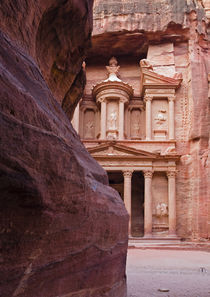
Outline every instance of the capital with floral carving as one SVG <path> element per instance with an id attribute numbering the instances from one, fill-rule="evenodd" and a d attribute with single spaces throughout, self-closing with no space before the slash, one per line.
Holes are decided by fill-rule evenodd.
<path id="1" fill-rule="evenodd" d="M 129 100 L 126 98 L 120 98 L 119 102 L 124 103 L 125 103 Z"/>
<path id="2" fill-rule="evenodd" d="M 144 172 L 143 170 L 144 177 L 147 178 L 152 178 L 153 174 L 153 170 L 145 170 Z"/>
<path id="3" fill-rule="evenodd" d="M 101 103 L 104 102 L 106 103 L 107 100 L 106 97 L 100 97 L 97 101 Z"/>
<path id="4" fill-rule="evenodd" d="M 133 173 L 133 170 L 125 170 L 127 171 L 123 171 L 123 176 L 126 178 L 131 178 Z"/>
<path id="5" fill-rule="evenodd" d="M 177 171 L 175 170 L 171 171 L 167 171 L 167 177 L 170 178 L 175 178 L 176 176 Z"/>
<path id="6" fill-rule="evenodd" d="M 175 101 L 175 96 L 169 96 L 168 99 L 168 101 Z"/>
<path id="7" fill-rule="evenodd" d="M 152 101 L 153 97 L 151 96 L 145 96 L 144 99 L 145 102 L 150 101 Z"/>

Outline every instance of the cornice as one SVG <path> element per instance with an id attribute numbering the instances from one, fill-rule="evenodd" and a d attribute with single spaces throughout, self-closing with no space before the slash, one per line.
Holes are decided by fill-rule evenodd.
<path id="1" fill-rule="evenodd" d="M 96 98 L 98 94 L 102 93 L 101 92 L 105 93 L 105 91 L 116 90 L 114 91 L 119 90 L 125 92 L 129 97 L 130 99 L 133 95 L 134 91 L 132 87 L 128 84 L 123 82 L 113 81 L 115 82 L 107 81 L 106 82 L 102 82 L 94 86 L 93 85 L 92 91 L 93 97 Z"/>

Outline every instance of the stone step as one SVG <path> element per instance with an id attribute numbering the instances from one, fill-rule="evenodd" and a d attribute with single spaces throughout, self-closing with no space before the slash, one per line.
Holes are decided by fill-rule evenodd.
<path id="1" fill-rule="evenodd" d="M 129 239 L 129 243 L 132 244 L 137 244 L 135 243 L 141 244 L 145 243 L 146 244 L 181 244 L 181 240 L 177 237 L 169 237 L 171 236 L 165 237 L 156 237 L 152 236 L 154 237 L 130 237 Z"/>
<path id="2" fill-rule="evenodd" d="M 210 250 L 210 243 L 209 241 L 205 242 L 189 242 L 177 240 L 159 239 L 155 239 L 146 240 L 142 238 L 141 240 L 137 239 L 133 240 L 134 239 L 129 239 L 128 248 L 130 249 L 134 248 L 141 249 L 166 249 L 193 250 L 204 250 L 209 252 Z"/>

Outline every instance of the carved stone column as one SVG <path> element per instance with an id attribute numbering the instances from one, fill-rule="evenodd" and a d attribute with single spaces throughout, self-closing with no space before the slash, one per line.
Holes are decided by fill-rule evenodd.
<path id="1" fill-rule="evenodd" d="M 169 102 L 169 140 L 174 140 L 175 138 L 175 125 L 174 110 L 174 106 L 175 96 L 172 96 L 168 98 Z"/>
<path id="2" fill-rule="evenodd" d="M 176 236 L 176 181 L 175 179 L 176 175 L 176 171 L 169 171 L 167 172 L 168 180 L 168 199 L 169 217 L 169 235 L 174 236 Z"/>
<path id="3" fill-rule="evenodd" d="M 106 98 L 105 100 L 104 98 L 100 100 L 101 104 L 101 134 L 100 138 L 102 139 L 106 139 L 106 108 L 107 110 Z"/>
<path id="4" fill-rule="evenodd" d="M 152 136 L 152 97 L 145 97 L 146 105 L 146 140 L 151 140 Z"/>
<path id="5" fill-rule="evenodd" d="M 72 121 L 72 124 L 77 133 L 79 133 L 79 103 L 78 103 L 75 109 Z"/>
<path id="6" fill-rule="evenodd" d="M 120 99 L 119 104 L 119 140 L 123 140 L 124 138 L 124 105 L 125 101 L 122 99 Z"/>
<path id="7" fill-rule="evenodd" d="M 147 170 L 149 171 L 144 171 L 145 188 L 144 207 L 144 237 L 151 237 L 152 235 L 152 181 L 153 171 L 151 170 Z"/>
<path id="8" fill-rule="evenodd" d="M 124 203 L 129 215 L 129 222 L 128 231 L 129 237 L 131 234 L 131 185 L 132 175 L 133 171 L 129 170 L 127 170 L 123 172 L 124 180 Z"/>

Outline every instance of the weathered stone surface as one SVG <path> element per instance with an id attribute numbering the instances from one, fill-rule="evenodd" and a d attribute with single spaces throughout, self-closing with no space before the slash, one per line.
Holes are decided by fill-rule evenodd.
<path id="1" fill-rule="evenodd" d="M 109 187 L 105 171 L 91 158 L 84 148 L 61 107 L 52 94 L 50 89 L 63 105 L 68 104 L 70 110 L 75 105 L 84 82 L 81 66 L 85 49 L 88 45 L 91 28 L 91 1 L 76 1 L 5 1 L 0 4 L 1 31 L 0 36 L 0 123 L 1 128 L 0 139 L 0 224 L 1 252 L 0 256 L 1 268 L 1 296 L 42 297 L 65 296 L 73 297 L 126 296 L 125 267 L 126 258 L 128 217 L 122 201 L 115 191 Z M 69 95 L 69 101 L 65 98 Z"/>
<path id="2" fill-rule="evenodd" d="M 130 84 L 134 89 L 135 96 L 140 96 L 139 83 L 138 64 L 140 59 L 149 58 L 154 70 L 161 74 L 172 76 L 175 71 L 183 76 L 182 84 L 176 94 L 175 112 L 176 148 L 181 157 L 178 167 L 177 182 L 177 231 L 179 236 L 184 238 L 205 239 L 210 238 L 210 200 L 209 143 L 209 101 L 208 97 L 209 89 L 208 79 L 210 71 L 209 35 L 210 31 L 209 12 L 209 1 L 201 0 L 197 1 L 187 0 L 164 0 L 154 1 L 150 0 L 126 1 L 96 0 L 94 4 L 94 15 L 93 46 L 89 53 L 87 61 L 87 85 L 86 90 L 87 94 L 91 94 L 91 87 L 105 78 L 106 73 L 102 71 L 99 65 L 104 65 L 112 55 L 116 56 L 121 66 L 120 73 L 120 78 Z M 150 147 L 145 144 L 145 148 Z"/>
<path id="3" fill-rule="evenodd" d="M 205 12 L 201 4 L 191 0 L 187 1 L 179 0 L 174 1 L 170 0 L 164 0 L 154 1 L 150 0 L 126 1 L 111 1 L 97 0 L 94 2 L 93 39 L 93 48 L 96 51 L 90 50 L 90 56 L 95 55 L 108 56 L 112 55 L 119 56 L 119 51 L 123 54 L 131 54 L 139 57 L 144 54 L 147 49 L 149 43 L 158 43 L 187 41 L 189 38 L 189 32 L 190 22 L 188 16 L 191 11 L 196 11 L 198 20 L 198 25 L 197 29 L 200 34 L 205 34 L 205 30 L 202 25 L 202 20 L 206 20 Z M 109 47 L 105 45 L 109 43 Z"/>

